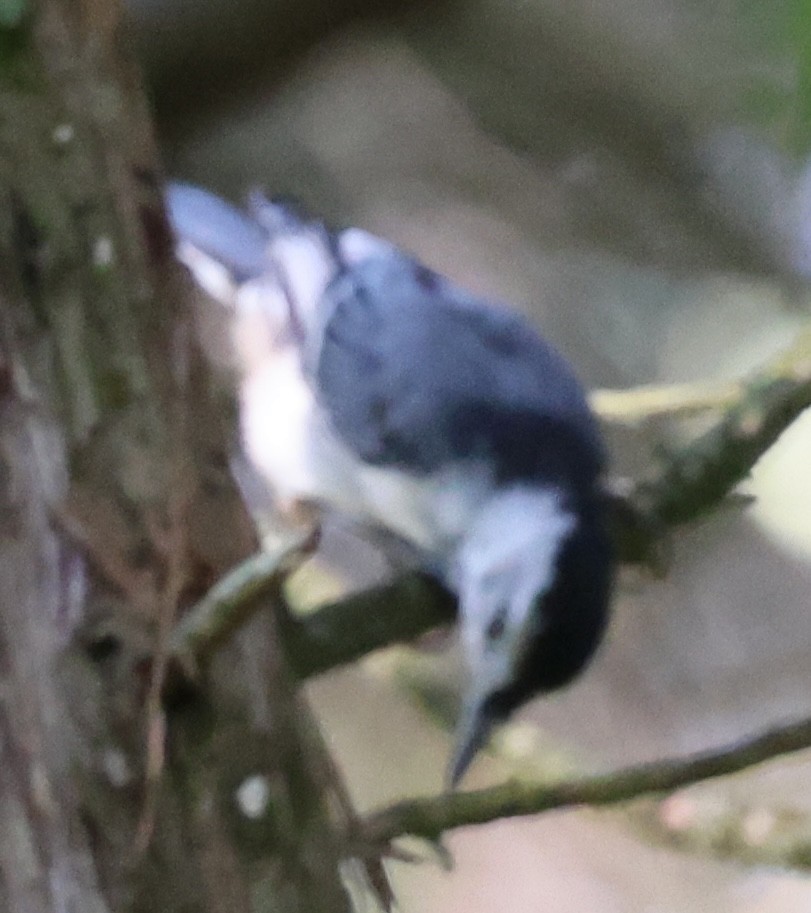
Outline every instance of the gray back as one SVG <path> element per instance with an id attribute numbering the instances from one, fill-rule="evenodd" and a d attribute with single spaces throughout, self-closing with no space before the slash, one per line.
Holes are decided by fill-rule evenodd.
<path id="1" fill-rule="evenodd" d="M 581 386 L 567 363 L 521 316 L 476 298 L 402 254 L 374 258 L 344 271 L 333 281 L 322 303 L 323 332 L 316 370 L 317 394 L 345 442 L 366 461 L 426 474 L 453 460 L 476 459 L 487 462 L 501 478 L 535 478 L 570 474 L 588 481 L 598 474 L 603 459 L 598 433 Z"/>

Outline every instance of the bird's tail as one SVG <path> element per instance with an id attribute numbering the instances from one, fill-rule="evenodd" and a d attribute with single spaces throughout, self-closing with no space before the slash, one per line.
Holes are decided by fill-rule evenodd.
<path id="1" fill-rule="evenodd" d="M 205 291 L 224 304 L 232 305 L 235 290 L 243 283 L 259 277 L 267 268 L 268 235 L 261 225 L 225 201 L 203 189 L 187 183 L 173 182 L 166 187 L 165 200 L 168 218 L 176 237 L 176 253 Z"/>
<path id="2" fill-rule="evenodd" d="M 271 200 L 256 191 L 249 196 L 248 212 L 243 212 L 209 192 L 190 184 L 173 182 L 166 189 L 166 203 L 169 219 L 177 238 L 177 255 L 205 291 L 227 307 L 255 314 L 257 305 L 276 321 L 281 301 L 289 333 L 303 346 L 318 325 L 318 305 L 325 289 L 339 269 L 334 237 L 321 223 L 309 220 L 296 205 L 288 201 Z"/>

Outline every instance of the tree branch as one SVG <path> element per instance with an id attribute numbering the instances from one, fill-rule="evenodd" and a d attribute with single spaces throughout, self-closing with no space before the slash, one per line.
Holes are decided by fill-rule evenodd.
<path id="1" fill-rule="evenodd" d="M 304 679 L 354 661 L 381 647 L 395 643 L 411 641 L 432 628 L 452 622 L 455 618 L 456 600 L 439 583 L 424 575 L 415 573 L 404 576 L 391 584 L 364 591 L 303 616 L 288 614 L 282 625 L 282 633 L 291 666 L 299 677 Z"/>
<path id="2" fill-rule="evenodd" d="M 183 664 L 205 665 L 224 642 L 256 611 L 267 604 L 267 598 L 276 599 L 287 576 L 303 558 L 301 548 L 294 546 L 271 551 L 263 551 L 242 562 L 216 583 L 196 605 L 177 624 L 170 639 L 169 652 Z"/>
<path id="3" fill-rule="evenodd" d="M 484 823 L 500 818 L 532 814 L 580 805 L 609 805 L 627 801 L 647 794 L 668 791 L 703 780 L 735 773 L 778 756 L 811 747 L 811 719 L 805 719 L 735 743 L 726 747 L 689 756 L 627 767 L 610 773 L 577 777 L 549 785 L 541 785 L 514 781 L 487 789 L 400 802 L 368 816 L 362 824 L 362 838 L 375 846 L 407 834 L 435 841 L 446 831 L 460 827 Z"/>
<path id="4" fill-rule="evenodd" d="M 612 496 L 611 513 L 619 558 L 628 563 L 650 563 L 654 558 L 665 528 L 695 520 L 717 507 L 792 422 L 811 404 L 811 331 L 806 331 L 788 348 L 745 381 L 737 383 L 737 393 L 704 433 L 668 455 L 668 459 L 630 490 L 626 496 Z M 383 588 L 354 596 L 290 623 L 287 642 L 293 644 L 292 665 L 302 678 L 353 660 L 367 652 L 394 642 L 409 639 L 452 619 L 453 601 L 440 587 L 409 576 Z M 627 391 L 632 413 L 636 410 L 632 391 Z"/>
<path id="5" fill-rule="evenodd" d="M 811 866 L 811 815 L 799 809 L 776 805 L 767 798 L 757 798 L 748 793 L 742 802 L 735 798 L 735 791 L 703 781 L 667 793 L 633 800 L 632 806 L 619 809 L 618 820 L 643 839 L 654 844 L 750 865 L 782 866 L 807 871 Z M 503 780 L 515 777 L 525 781 L 550 784 L 582 778 L 585 773 L 569 750 L 527 722 L 510 722 L 503 726 L 487 746 L 486 752 L 499 762 Z M 390 675 L 424 713 L 447 733 L 452 733 L 458 710 L 458 694 L 437 673 L 436 668 L 423 656 L 412 651 L 400 651 L 394 659 Z"/>
<path id="6" fill-rule="evenodd" d="M 745 476 L 794 419 L 811 404 L 811 331 L 806 331 L 792 345 L 748 379 L 712 395 L 726 407 L 704 433 L 669 454 L 668 458 L 623 496 L 610 495 L 614 534 L 620 559 L 628 563 L 652 563 L 664 529 L 699 518 L 717 506 Z M 292 669 L 302 679 L 353 661 L 377 648 L 416 637 L 428 630 L 453 620 L 456 602 L 439 584 L 420 574 L 409 574 L 386 586 L 356 594 L 303 616 L 289 615 L 281 626 Z M 221 581 L 181 623 L 173 639 L 174 655 L 206 659 L 244 619 L 263 604 L 261 597 L 269 589 L 277 592 L 291 566 L 289 554 L 259 556 Z M 640 416 L 638 396 L 649 403 L 648 388 L 623 392 L 628 415 Z M 670 405 L 677 416 L 687 395 L 678 386 Z M 657 393 L 654 408 L 660 416 L 664 394 Z M 622 412 L 614 402 L 614 419 Z"/>
<path id="7" fill-rule="evenodd" d="M 790 347 L 741 384 L 739 394 L 704 434 L 669 456 L 667 461 L 636 487 L 631 499 L 638 510 L 660 524 L 669 526 L 689 522 L 709 512 L 740 482 L 789 425 L 811 404 L 811 331 L 804 331 Z"/>
<path id="8" fill-rule="evenodd" d="M 589 397 L 591 406 L 606 424 L 622 426 L 633 428 L 655 420 L 688 418 L 712 410 L 722 409 L 734 404 L 740 393 L 740 382 L 716 383 L 652 384 L 639 386 L 629 389 L 606 389 L 592 391 Z"/>

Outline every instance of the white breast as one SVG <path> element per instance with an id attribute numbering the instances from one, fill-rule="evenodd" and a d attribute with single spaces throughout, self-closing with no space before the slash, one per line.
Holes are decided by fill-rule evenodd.
<path id="1" fill-rule="evenodd" d="M 415 476 L 399 470 L 362 463 L 338 437 L 302 372 L 300 350 L 290 335 L 288 303 L 274 282 L 258 280 L 243 286 L 238 292 L 234 333 L 235 348 L 243 376 L 240 387 L 240 416 L 244 451 L 270 489 L 282 512 L 299 500 L 326 505 L 364 523 L 386 528 L 440 561 L 453 550 L 479 510 L 491 485 L 486 473 L 454 464 L 431 476 Z"/>
<path id="2" fill-rule="evenodd" d="M 246 454 L 272 490 L 281 508 L 298 500 L 324 504 L 358 520 L 391 530 L 425 552 L 440 557 L 453 549 L 480 506 L 490 484 L 485 474 L 453 466 L 431 476 L 414 476 L 397 469 L 372 466 L 361 462 L 338 438 L 303 376 L 296 347 L 291 345 L 277 349 L 244 378 L 241 388 L 241 425 Z"/>

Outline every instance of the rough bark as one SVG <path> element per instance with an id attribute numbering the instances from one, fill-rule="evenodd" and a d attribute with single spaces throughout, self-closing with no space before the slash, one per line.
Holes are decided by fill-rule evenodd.
<path id="1" fill-rule="evenodd" d="M 225 407 L 196 349 L 192 316 L 170 254 L 147 108 L 123 39 L 129 34 L 117 3 L 106 0 L 46 0 L 33 6 L 15 5 L 0 14 L 0 699 L 0 909 L 21 913 L 120 911 L 344 910 L 348 906 L 337 872 L 339 849 L 329 783 L 315 732 L 300 709 L 277 642 L 273 612 L 265 612 L 195 682 L 167 692 L 169 631 L 177 615 L 227 568 L 254 549 L 253 534 L 227 479 Z M 249 816 L 236 799 L 247 780 L 260 791 Z"/>

